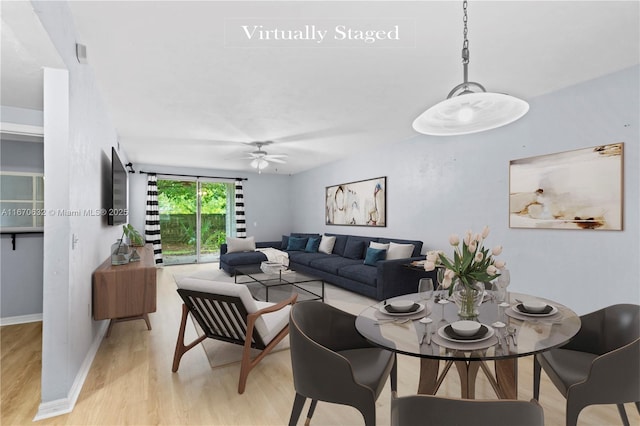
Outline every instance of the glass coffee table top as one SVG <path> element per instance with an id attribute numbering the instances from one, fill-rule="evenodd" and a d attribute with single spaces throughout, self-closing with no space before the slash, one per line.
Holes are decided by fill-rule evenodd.
<path id="1" fill-rule="evenodd" d="M 273 302 L 277 302 L 286 299 L 294 292 L 298 293 L 298 301 L 309 300 L 319 300 L 324 301 L 324 280 L 309 274 L 300 272 L 290 269 L 273 273 L 266 273 L 261 270 L 260 265 L 250 265 L 236 268 L 235 283 L 247 285 L 255 298 L 266 301 Z"/>

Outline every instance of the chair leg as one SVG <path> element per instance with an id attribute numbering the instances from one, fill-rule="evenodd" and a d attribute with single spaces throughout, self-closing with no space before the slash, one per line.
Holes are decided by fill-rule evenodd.
<path id="1" fill-rule="evenodd" d="M 312 399 L 308 412 L 307 417 L 305 421 L 305 426 L 309 426 L 311 421 L 311 419 L 315 410 L 318 400 L 314 400 Z"/>
<path id="2" fill-rule="evenodd" d="M 640 415 L 640 402 L 636 401 L 638 402 L 635 402 L 635 405 L 638 412 Z"/>
<path id="3" fill-rule="evenodd" d="M 533 376 L 533 398 L 537 400 L 539 400 L 540 383 L 541 375 L 541 365 L 538 361 L 536 355 L 534 355 L 534 362 L 533 369 L 534 367 Z"/>
<path id="4" fill-rule="evenodd" d="M 617 407 L 624 426 L 630 426 L 629 420 L 627 416 L 625 408 L 623 404 L 617 404 Z"/>
<path id="5" fill-rule="evenodd" d="M 189 310 L 185 303 L 182 306 L 182 316 L 181 323 L 175 349 L 173 363 L 172 368 L 172 372 L 177 372 L 181 358 L 185 353 L 204 340 L 207 337 L 204 335 L 198 338 L 189 344 L 187 345 L 184 344 L 184 340 L 186 324 L 189 312 Z"/>
<path id="6" fill-rule="evenodd" d="M 297 423 L 301 413 L 304 404 L 307 398 L 297 393 L 296 393 L 292 410 L 289 422 L 289 426 L 295 426 Z"/>
<path id="7" fill-rule="evenodd" d="M 566 408 L 566 426 L 577 426 L 577 421 L 580 413 L 584 406 L 580 405 L 572 404 L 570 399 L 567 399 Z"/>
<path id="8" fill-rule="evenodd" d="M 365 406 L 360 409 L 362 415 L 363 415 L 365 423 L 365 426 L 375 426 L 376 424 L 376 412 L 375 401 L 371 402 L 373 403 L 367 404 L 366 408 Z"/>
<path id="9" fill-rule="evenodd" d="M 397 392 L 397 358 L 396 353 L 393 354 L 394 358 L 394 361 L 390 376 L 391 386 L 391 391 L 395 392 L 396 390 Z"/>

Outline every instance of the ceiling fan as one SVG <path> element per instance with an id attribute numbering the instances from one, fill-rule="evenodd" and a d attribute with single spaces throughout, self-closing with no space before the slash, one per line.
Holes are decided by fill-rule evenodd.
<path id="1" fill-rule="evenodd" d="M 285 154 L 269 154 L 261 148 L 264 146 L 269 145 L 273 143 L 272 141 L 257 141 L 248 143 L 246 144 L 258 148 L 255 151 L 248 153 L 248 156 L 243 158 L 244 159 L 251 160 L 250 165 L 258 170 L 258 173 L 261 173 L 261 170 L 267 167 L 270 162 L 279 163 L 287 163 L 281 158 L 285 158 L 288 156 Z"/>

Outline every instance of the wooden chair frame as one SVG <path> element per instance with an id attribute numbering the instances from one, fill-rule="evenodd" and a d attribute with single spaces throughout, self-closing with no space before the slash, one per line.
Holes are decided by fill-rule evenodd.
<path id="1" fill-rule="evenodd" d="M 262 315 L 282 309 L 286 306 L 295 303 L 298 295 L 294 294 L 281 302 L 249 314 L 239 297 L 222 295 L 185 289 L 178 289 L 179 294 L 183 300 L 181 325 L 179 330 L 172 368 L 173 373 L 178 370 L 181 358 L 188 351 L 200 343 L 206 338 L 210 338 L 243 346 L 238 392 L 240 395 L 244 392 L 249 372 L 290 332 L 288 323 L 269 343 L 265 343 L 255 327 L 256 320 Z M 205 334 L 188 344 L 184 342 L 186 324 L 189 312 L 196 320 Z M 262 351 L 252 360 L 251 356 L 251 347 Z"/>

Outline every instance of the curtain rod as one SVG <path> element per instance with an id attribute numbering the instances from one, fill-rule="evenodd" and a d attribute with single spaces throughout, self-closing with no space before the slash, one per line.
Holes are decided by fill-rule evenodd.
<path id="1" fill-rule="evenodd" d="M 178 174 L 168 173 L 154 172 L 140 171 L 137 173 L 144 174 L 152 174 L 170 176 L 192 177 L 199 178 L 225 179 L 232 180 L 241 180 L 246 181 L 249 179 L 247 178 L 242 178 L 226 177 L 214 176 L 198 175 Z"/>

